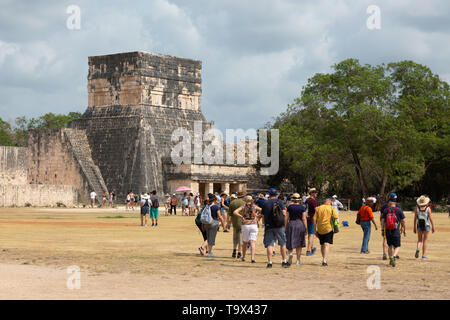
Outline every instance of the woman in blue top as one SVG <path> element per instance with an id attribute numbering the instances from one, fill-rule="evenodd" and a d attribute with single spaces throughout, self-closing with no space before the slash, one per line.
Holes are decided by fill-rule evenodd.
<path id="1" fill-rule="evenodd" d="M 215 240 L 220 223 L 225 230 L 224 221 L 220 213 L 220 206 L 216 203 L 218 202 L 216 196 L 213 194 L 208 194 L 208 204 L 210 207 L 211 212 L 211 216 L 213 219 L 213 223 L 209 224 L 203 224 L 207 236 L 208 248 L 208 257 L 215 257 L 212 252 L 212 249 L 215 244 Z"/>
<path id="2" fill-rule="evenodd" d="M 286 229 L 286 234 L 287 242 L 286 247 L 288 251 L 289 257 L 288 263 L 292 265 L 293 253 L 294 247 L 296 250 L 297 261 L 296 264 L 298 265 L 302 264 L 300 260 L 302 248 L 306 246 L 305 241 L 307 220 L 306 219 L 306 209 L 303 205 L 299 203 L 301 201 L 301 197 L 298 193 L 294 193 L 291 197 L 292 203 L 287 207 L 288 217 Z"/>

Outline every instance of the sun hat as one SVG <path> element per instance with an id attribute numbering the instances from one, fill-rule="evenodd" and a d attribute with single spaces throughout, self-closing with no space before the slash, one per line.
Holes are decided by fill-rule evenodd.
<path id="1" fill-rule="evenodd" d="M 289 198 L 292 200 L 301 200 L 300 194 L 296 193 L 295 193 Z"/>
<path id="2" fill-rule="evenodd" d="M 274 188 L 270 188 L 269 190 L 269 194 L 272 195 L 277 195 L 278 193 L 276 189 Z"/>
<path id="3" fill-rule="evenodd" d="M 248 195 L 246 196 L 245 196 L 244 200 L 245 202 L 249 202 L 253 201 L 253 200 L 252 196 Z"/>
<path id="4" fill-rule="evenodd" d="M 245 197 L 245 193 L 243 192 L 238 192 L 237 194 L 237 198 L 241 198 Z"/>
<path id="5" fill-rule="evenodd" d="M 230 198 L 231 196 L 231 199 L 237 199 L 237 198 L 236 194 L 232 193 L 234 194 L 231 194 Z"/>
<path id="6" fill-rule="evenodd" d="M 317 193 L 318 192 L 316 188 L 310 188 L 308 193 L 310 194 L 313 193 Z"/>
<path id="7" fill-rule="evenodd" d="M 337 198 L 337 195 L 333 195 L 332 198 Z"/>
<path id="8" fill-rule="evenodd" d="M 368 201 L 375 203 L 376 203 L 376 198 L 372 197 L 368 197 L 367 200 Z"/>
<path id="9" fill-rule="evenodd" d="M 422 195 L 416 200 L 418 201 L 416 201 L 419 207 L 421 207 L 425 206 L 429 204 L 431 200 L 427 196 L 423 195 Z"/>
<path id="10" fill-rule="evenodd" d="M 144 193 L 144 196 L 143 194 L 142 199 L 146 200 L 151 198 L 149 196 L 147 193 Z"/>

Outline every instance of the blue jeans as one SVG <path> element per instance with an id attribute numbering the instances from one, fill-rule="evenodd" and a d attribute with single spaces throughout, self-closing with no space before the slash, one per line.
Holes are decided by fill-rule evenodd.
<path id="1" fill-rule="evenodd" d="M 361 221 L 360 225 L 363 231 L 363 240 L 362 244 L 361 251 L 364 252 L 368 251 L 369 248 L 368 247 L 370 238 L 371 230 L 371 221 L 369 220 L 367 221 Z"/>

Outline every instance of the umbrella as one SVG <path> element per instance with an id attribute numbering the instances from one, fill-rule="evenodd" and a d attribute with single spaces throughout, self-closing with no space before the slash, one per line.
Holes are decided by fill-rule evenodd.
<path id="1" fill-rule="evenodd" d="M 191 190 L 191 188 L 184 186 L 179 187 L 177 190 L 176 188 L 176 192 L 180 192 L 189 191 Z"/>

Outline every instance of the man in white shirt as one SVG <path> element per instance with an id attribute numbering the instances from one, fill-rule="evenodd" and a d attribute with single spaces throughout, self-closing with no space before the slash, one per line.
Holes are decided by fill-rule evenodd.
<path id="1" fill-rule="evenodd" d="M 331 205 L 335 208 L 337 214 L 339 214 L 339 209 L 343 209 L 344 207 L 342 203 L 338 200 L 337 199 L 337 195 L 335 195 L 331 198 L 333 198 L 332 201 Z"/>
<path id="2" fill-rule="evenodd" d="M 97 196 L 96 192 L 94 191 L 93 190 L 90 194 L 91 201 L 91 205 L 92 209 L 94 207 L 94 203 Z"/>

